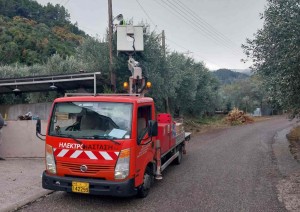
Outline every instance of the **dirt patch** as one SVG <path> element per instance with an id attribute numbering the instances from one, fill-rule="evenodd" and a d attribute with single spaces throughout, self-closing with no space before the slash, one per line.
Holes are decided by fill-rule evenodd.
<path id="1" fill-rule="evenodd" d="M 300 126 L 295 126 L 286 136 L 287 138 L 290 143 L 289 148 L 290 146 L 290 150 L 294 158 L 299 162 L 300 162 Z"/>
<path id="2" fill-rule="evenodd" d="M 278 193 L 278 197 L 279 201 L 283 203 L 285 206 L 287 210 L 295 212 L 298 211 L 300 211 L 300 173 L 296 173 L 286 178 L 287 179 L 280 180 L 277 186 Z"/>

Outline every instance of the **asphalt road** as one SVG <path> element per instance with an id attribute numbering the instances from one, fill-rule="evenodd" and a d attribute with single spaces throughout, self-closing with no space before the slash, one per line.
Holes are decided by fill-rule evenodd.
<path id="1" fill-rule="evenodd" d="M 117 211 L 235 211 L 285 211 L 284 205 L 278 201 L 276 186 L 278 182 L 282 177 L 278 169 L 272 149 L 273 136 L 278 131 L 291 125 L 291 122 L 284 118 L 273 118 L 271 120 L 244 126 L 239 126 L 208 133 L 202 135 L 194 136 L 187 146 L 187 153 L 184 157 L 181 165 L 172 165 L 163 172 L 163 181 L 156 181 L 150 192 L 149 196 L 145 199 L 131 198 L 119 198 L 94 196 L 74 194 L 69 194 L 62 192 L 56 192 L 33 203 L 19 210 L 20 211 Z"/>

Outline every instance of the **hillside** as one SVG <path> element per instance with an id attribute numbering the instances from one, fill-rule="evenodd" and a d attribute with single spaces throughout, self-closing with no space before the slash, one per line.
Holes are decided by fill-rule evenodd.
<path id="1" fill-rule="evenodd" d="M 250 76 L 253 75 L 253 71 L 252 73 L 251 69 L 230 69 L 231 71 L 236 72 L 242 73 L 246 74 Z"/>
<path id="2" fill-rule="evenodd" d="M 249 75 L 248 75 L 244 73 L 236 72 L 226 69 L 219 69 L 219 70 L 212 72 L 220 82 L 222 85 L 225 84 L 230 84 L 236 81 L 244 79 L 249 78 Z"/>
<path id="3" fill-rule="evenodd" d="M 71 55 L 74 53 L 76 47 L 80 45 L 86 35 L 83 31 L 79 30 L 77 26 L 73 24 L 69 21 L 69 15 L 63 6 L 49 4 L 43 6 L 32 0 L 0 0 L 0 65 L 5 65 L 15 63 L 30 65 L 37 63 L 43 63 L 53 54 L 57 53 L 64 57 Z"/>

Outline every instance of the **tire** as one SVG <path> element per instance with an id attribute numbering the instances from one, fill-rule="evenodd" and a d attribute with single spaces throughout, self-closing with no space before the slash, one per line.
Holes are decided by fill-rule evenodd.
<path id="1" fill-rule="evenodd" d="M 152 173 L 150 168 L 148 167 L 147 167 L 144 174 L 144 178 L 143 183 L 138 189 L 137 197 L 138 196 L 140 198 L 146 198 L 144 197 L 148 196 L 151 186 L 154 180 L 154 178 L 153 173 Z"/>
<path id="2" fill-rule="evenodd" d="M 178 157 L 174 160 L 174 162 L 176 165 L 180 165 L 182 161 L 183 153 L 182 146 L 180 146 L 178 151 L 179 153 Z"/>

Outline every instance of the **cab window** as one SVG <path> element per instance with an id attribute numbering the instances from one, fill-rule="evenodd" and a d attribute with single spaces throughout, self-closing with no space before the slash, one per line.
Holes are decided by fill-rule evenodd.
<path id="1" fill-rule="evenodd" d="M 146 134 L 147 133 L 148 121 L 151 120 L 151 106 L 143 106 L 138 108 L 137 123 L 137 127 L 138 139 L 142 139 Z"/>

